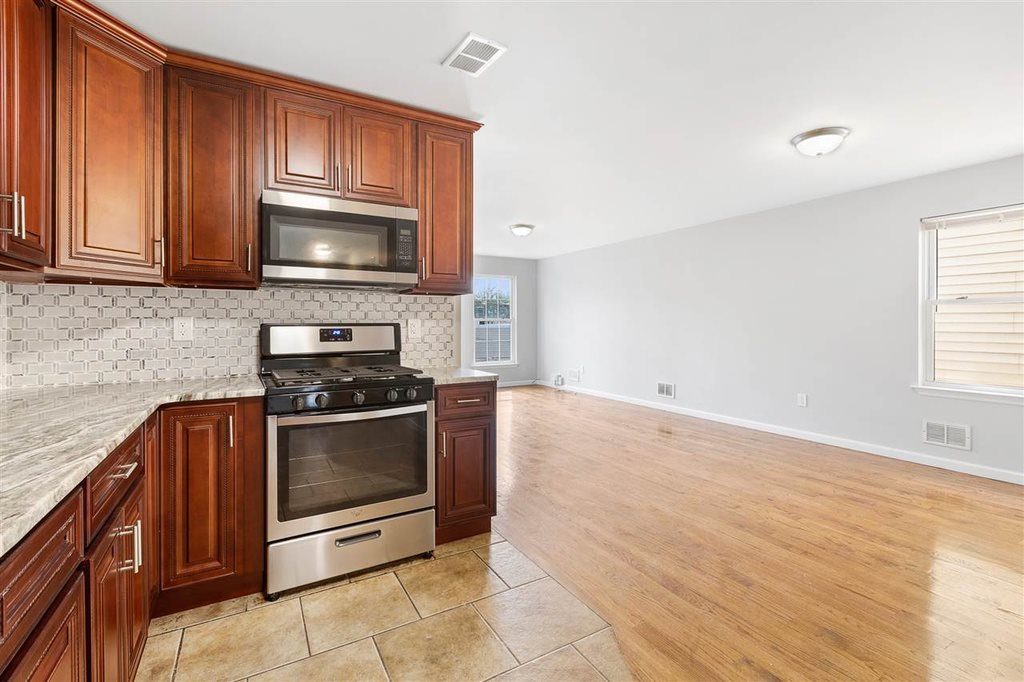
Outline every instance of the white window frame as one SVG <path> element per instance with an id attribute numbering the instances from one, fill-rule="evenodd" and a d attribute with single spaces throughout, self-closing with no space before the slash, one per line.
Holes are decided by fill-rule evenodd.
<path id="1" fill-rule="evenodd" d="M 471 367 L 507 367 L 518 366 L 517 353 L 517 332 L 518 328 L 517 319 L 517 277 L 513 275 L 502 275 L 474 274 L 474 292 L 470 297 L 470 315 L 472 335 L 472 360 Z M 475 282 L 476 278 L 505 279 L 510 280 L 510 313 L 511 359 L 507 361 L 477 362 L 475 352 L 476 348 L 475 339 L 476 322 L 475 311 Z"/>
<path id="2" fill-rule="evenodd" d="M 939 301 L 937 297 L 937 237 L 939 229 L 921 229 L 920 260 L 919 353 L 918 383 L 911 387 L 917 392 L 926 395 L 977 400 L 981 401 L 1024 405 L 1024 390 L 1016 388 L 974 384 L 955 384 L 934 381 L 934 315 Z M 981 216 L 1020 208 L 1020 204 L 927 218 L 921 222 L 971 215 Z M 985 303 L 1020 301 L 1018 296 L 986 297 Z M 972 305 L 978 302 L 943 300 L 943 305 Z"/>

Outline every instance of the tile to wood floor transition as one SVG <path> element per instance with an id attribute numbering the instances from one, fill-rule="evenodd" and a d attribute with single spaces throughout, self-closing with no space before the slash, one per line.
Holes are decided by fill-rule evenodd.
<path id="1" fill-rule="evenodd" d="M 439 546 L 436 559 L 406 561 L 381 569 L 280 595 L 278 602 L 267 602 L 258 594 L 155 620 L 136 679 L 140 682 L 201 679 L 206 682 L 247 678 L 262 681 L 393 680 L 481 682 L 499 675 L 523 672 L 507 680 L 619 680 L 604 648 L 616 643 L 604 622 L 495 532 Z M 517 586 L 510 590 L 500 574 Z"/>

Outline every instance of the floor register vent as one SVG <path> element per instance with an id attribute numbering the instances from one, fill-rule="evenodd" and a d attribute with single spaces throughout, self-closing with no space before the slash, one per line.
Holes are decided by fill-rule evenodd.
<path id="1" fill-rule="evenodd" d="M 675 384 L 663 382 L 657 382 L 657 393 L 658 397 L 675 398 Z"/>
<path id="2" fill-rule="evenodd" d="M 927 443 L 966 450 L 971 450 L 971 426 L 947 424 L 937 422 L 925 421 L 923 425 L 923 441 Z"/>
<path id="3" fill-rule="evenodd" d="M 443 65 L 462 71 L 474 77 L 478 77 L 502 55 L 509 48 L 502 44 L 482 37 L 470 32 L 452 53 L 444 60 Z"/>

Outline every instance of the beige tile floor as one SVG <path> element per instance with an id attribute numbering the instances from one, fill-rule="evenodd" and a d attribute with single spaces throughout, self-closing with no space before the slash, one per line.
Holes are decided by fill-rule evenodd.
<path id="1" fill-rule="evenodd" d="M 491 679 L 505 682 L 542 681 L 616 682 L 633 679 L 608 624 L 495 532 L 439 546 L 433 559 L 420 558 L 282 595 L 277 602 L 266 602 L 261 595 L 252 595 L 153 620 L 136 679 L 140 682 L 247 680 L 262 682 L 348 680 L 360 681 L 475 682 Z"/>

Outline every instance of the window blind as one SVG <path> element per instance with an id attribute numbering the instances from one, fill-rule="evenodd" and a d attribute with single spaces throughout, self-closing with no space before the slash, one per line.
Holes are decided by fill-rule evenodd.
<path id="1" fill-rule="evenodd" d="M 1024 388 L 1024 208 L 1012 208 L 923 221 L 925 229 L 934 229 L 933 270 L 929 302 L 932 314 L 932 381 L 960 385 Z"/>

